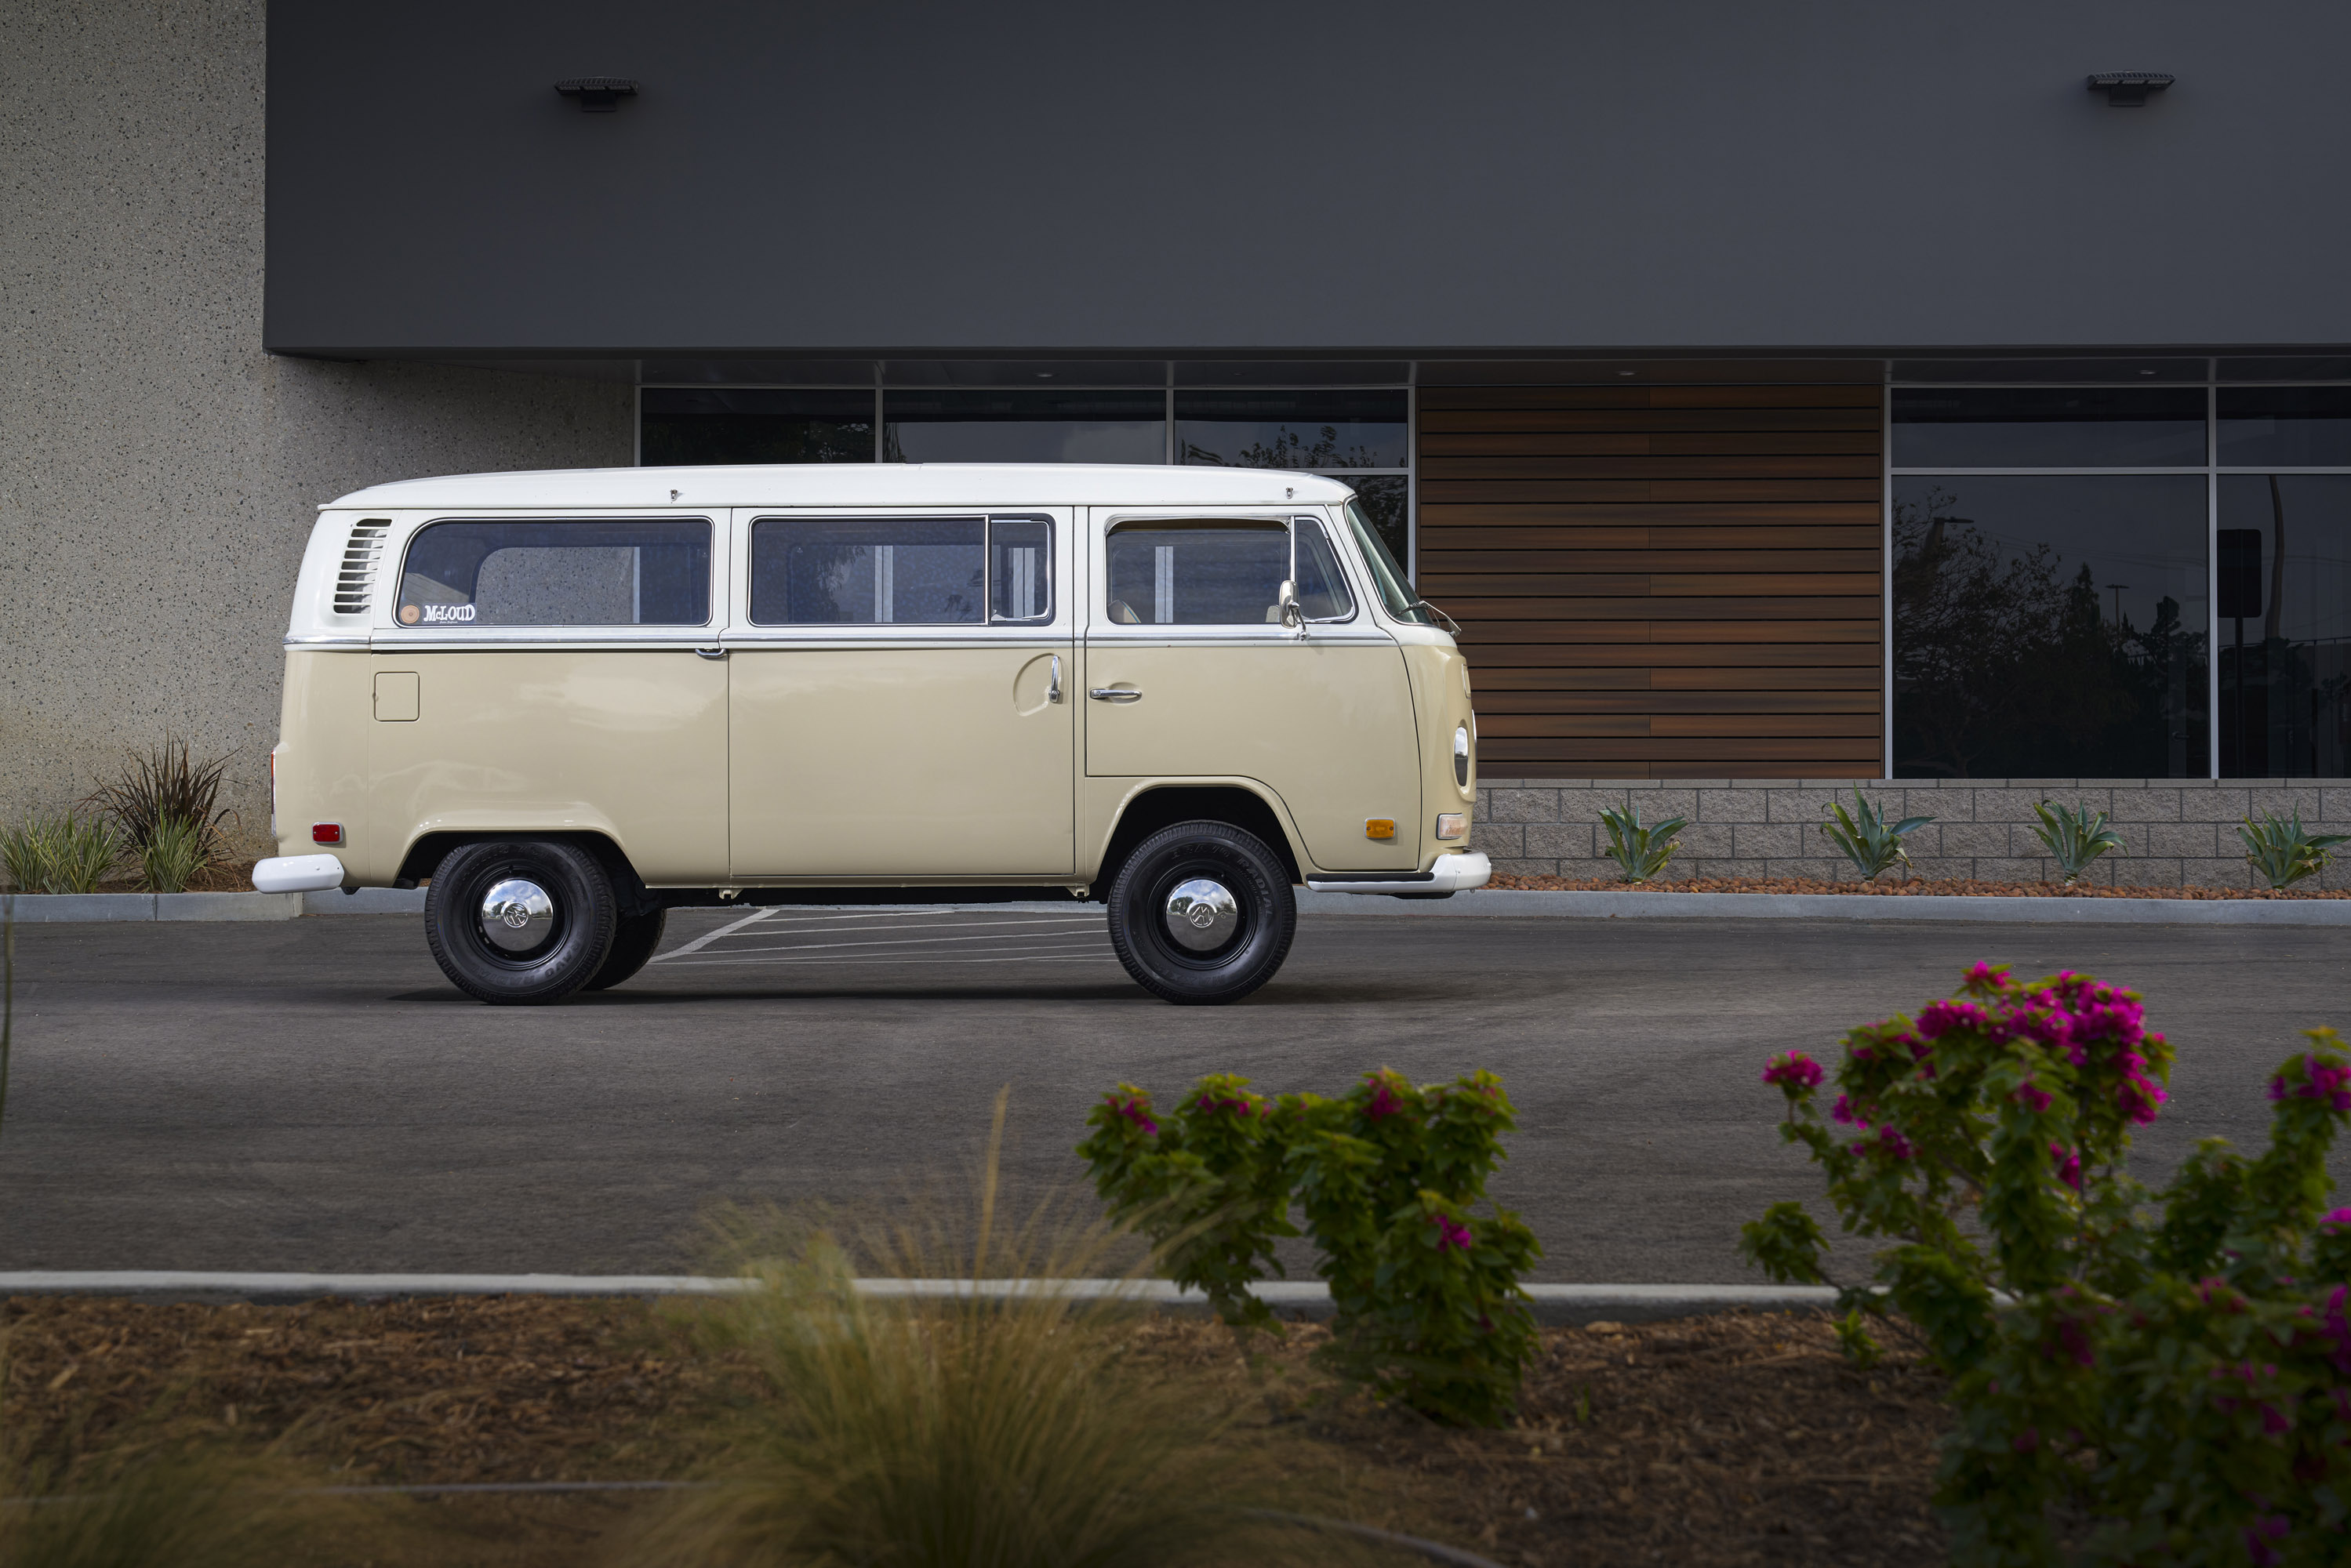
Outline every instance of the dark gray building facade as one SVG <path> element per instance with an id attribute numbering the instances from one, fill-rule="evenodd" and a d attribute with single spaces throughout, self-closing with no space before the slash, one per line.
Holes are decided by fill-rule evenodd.
<path id="1" fill-rule="evenodd" d="M 2326 4 L 1601 5 L 699 5 L 426 1 L 400 8 L 199 6 L 204 70 L 172 100 L 162 51 L 138 49 L 99 91 L 162 91 L 180 134 L 138 131 L 111 168 L 165 185 L 189 136 L 241 171 L 231 193 L 256 241 L 232 347 L 277 376 L 372 399 L 416 439 L 384 446 L 379 419 L 315 469 L 361 482 L 440 466 L 579 462 L 1063 460 L 1281 465 L 1353 476 L 1428 595 L 1459 619 L 1479 676 L 1483 771 L 1535 787 L 1894 779 L 1937 787 L 2014 779 L 2197 783 L 2345 779 L 2351 764 L 2351 211 L 2334 193 L 2351 154 L 2351 117 L 2333 82 L 2351 13 Z M 96 7 L 65 5 L 36 35 L 54 66 Z"/>

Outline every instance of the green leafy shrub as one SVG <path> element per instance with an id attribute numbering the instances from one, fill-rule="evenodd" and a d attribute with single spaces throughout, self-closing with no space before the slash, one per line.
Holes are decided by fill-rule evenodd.
<path id="1" fill-rule="evenodd" d="M 1629 883 L 1643 883 L 1662 873 L 1680 845 L 1675 836 L 1688 824 L 1686 817 L 1673 816 L 1652 827 L 1644 827 L 1637 805 L 1628 805 L 1627 809 L 1604 808 L 1599 815 L 1609 840 L 1604 852 L 1620 868 L 1620 880 Z"/>
<path id="2" fill-rule="evenodd" d="M 1155 1113 L 1148 1092 L 1123 1083 L 1089 1115 L 1092 1133 L 1079 1148 L 1114 1218 L 1146 1233 L 1168 1277 L 1206 1292 L 1229 1324 L 1279 1328 L 1248 1285 L 1282 1268 L 1273 1250 L 1278 1239 L 1301 1234 L 1289 1217 L 1294 1204 L 1303 1218 L 1335 1310 L 1326 1364 L 1379 1394 L 1448 1424 L 1496 1425 L 1508 1416 L 1537 1338 L 1520 1279 L 1541 1252 L 1531 1230 L 1512 1211 L 1475 1214 L 1515 1115 L 1497 1079 L 1482 1071 L 1446 1085 L 1417 1086 L 1384 1069 L 1336 1099 L 1296 1093 L 1268 1100 L 1233 1074 L 1206 1077 L 1169 1113 Z"/>
<path id="3" fill-rule="evenodd" d="M 1821 823 L 1819 829 L 1850 860 L 1865 881 L 1873 880 L 1898 862 L 1907 865 L 1909 858 L 1900 841 L 1909 833 L 1935 821 L 1931 816 L 1911 817 L 1891 823 L 1855 789 L 1854 793 L 1855 808 L 1850 815 L 1840 802 L 1830 802 L 1831 821 Z"/>
<path id="4" fill-rule="evenodd" d="M 2088 1558 L 2098 1563 L 2316 1564 L 2351 1554 L 2351 1322 L 2346 1322 L 2351 1208 L 2325 1213 L 2327 1148 L 2351 1110 L 2351 1064 L 2332 1030 L 2310 1031 L 2314 1049 L 2288 1060 L 2269 1086 L 2275 1109 L 2270 1150 L 2252 1162 L 2208 1139 L 2165 1193 L 2149 1193 L 2125 1170 L 2132 1129 L 2156 1117 L 2172 1055 L 2134 994 L 2072 973 L 2022 986 L 2000 967 L 1978 965 L 1959 997 L 1847 1033 L 1827 1117 L 1815 1107 L 1827 1073 L 1800 1051 L 1773 1060 L 1763 1074 L 1787 1099 L 1783 1137 L 1806 1148 L 1828 1179 L 1828 1199 L 1849 1232 L 1883 1242 L 1872 1280 L 1840 1292 L 1847 1348 L 1865 1359 L 1876 1352 L 1866 1323 L 1897 1311 L 1951 1378 L 1959 1427 L 1947 1445 L 1938 1491 L 1960 1564 L 2051 1566 L 2060 1560 L 2048 1521 L 2053 1504 L 2069 1503 L 2093 1520 Z M 1823 1233 L 1800 1204 L 1780 1203 L 1743 1229 L 1742 1251 L 1775 1280 L 1827 1282 Z"/>
<path id="5" fill-rule="evenodd" d="M 0 834 L 0 865 L 5 865 L 13 886 L 19 892 L 53 894 L 92 893 L 120 855 L 123 848 L 107 821 L 69 813 L 30 818 Z"/>
<path id="6" fill-rule="evenodd" d="M 208 833 L 200 824 L 183 819 L 166 818 L 155 824 L 139 852 L 143 887 L 156 893 L 182 893 L 214 860 L 207 848 Z"/>
<path id="7" fill-rule="evenodd" d="M 2283 821 L 2273 812 L 2265 812 L 2259 824 L 2247 818 L 2236 831 L 2248 849 L 2247 861 L 2273 889 L 2281 889 L 2327 869 L 2335 847 L 2351 840 L 2351 835 L 2306 833 L 2296 807 L 2290 821 Z"/>
<path id="8" fill-rule="evenodd" d="M 2107 826 L 2108 817 L 2104 811 L 2092 812 L 2085 805 L 2069 808 L 2042 800 L 2032 807 L 2040 822 L 2031 831 L 2059 868 L 2064 886 L 2072 886 L 2095 859 L 2110 851 L 2126 848 L 2123 839 Z"/>

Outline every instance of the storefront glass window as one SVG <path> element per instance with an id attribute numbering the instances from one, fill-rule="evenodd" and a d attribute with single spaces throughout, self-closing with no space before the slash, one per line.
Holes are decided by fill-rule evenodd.
<path id="1" fill-rule="evenodd" d="M 950 462 L 1165 464 L 1166 444 L 1165 402 L 1164 392 L 935 391 L 925 389 L 885 392 L 883 461 Z"/>
<path id="2" fill-rule="evenodd" d="M 2204 777 L 2209 769 L 2207 501 L 2201 476 L 1986 476 L 1959 474 L 1896 477 L 1893 517 L 1894 760 L 1897 777 Z"/>
<path id="3" fill-rule="evenodd" d="M 2218 449 L 2220 466 L 2351 466 L 2351 387 L 2222 388 L 2218 392 Z"/>
<path id="4" fill-rule="evenodd" d="M 641 391 L 642 462 L 655 466 L 718 464 L 789 464 L 817 462 L 872 462 L 874 449 L 872 393 L 863 391 L 807 391 L 648 386 Z"/>
<path id="5" fill-rule="evenodd" d="M 2351 475 L 2225 475 L 2219 479 L 2219 691 L 2220 771 L 2224 777 L 2345 777 L 2351 769 Z"/>
<path id="6" fill-rule="evenodd" d="M 2204 466 L 2206 459 L 2206 393 L 2197 388 L 1958 388 L 1899 389 L 1893 393 L 1892 461 L 1894 468 L 1928 467 L 2010 468 Z"/>

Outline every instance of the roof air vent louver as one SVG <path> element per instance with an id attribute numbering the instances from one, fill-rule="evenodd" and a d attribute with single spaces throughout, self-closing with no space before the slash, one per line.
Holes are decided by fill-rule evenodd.
<path id="1" fill-rule="evenodd" d="M 367 613 L 374 574 L 389 526 L 389 519 L 365 519 L 353 525 L 342 559 L 334 589 L 333 610 L 339 616 Z"/>

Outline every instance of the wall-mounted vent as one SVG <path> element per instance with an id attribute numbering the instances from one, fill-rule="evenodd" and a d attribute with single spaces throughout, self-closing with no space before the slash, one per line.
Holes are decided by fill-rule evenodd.
<path id="1" fill-rule="evenodd" d="M 372 582 L 389 525 L 389 519 L 365 519 L 353 526 L 342 557 L 333 593 L 333 611 L 340 615 L 364 614 L 368 611 Z"/>

